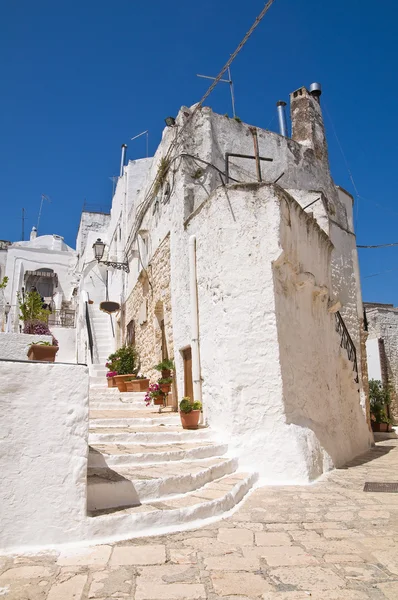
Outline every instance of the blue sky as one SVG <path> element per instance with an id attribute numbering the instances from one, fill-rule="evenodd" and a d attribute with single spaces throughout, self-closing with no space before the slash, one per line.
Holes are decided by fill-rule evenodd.
<path id="1" fill-rule="evenodd" d="M 199 4 L 174 0 L 95 0 L 37 0 L 2 1 L 0 8 L 0 51 L 1 83 L 0 106 L 1 239 L 18 240 L 21 236 L 21 208 L 26 208 L 26 235 L 36 222 L 42 192 L 53 200 L 44 206 L 39 233 L 59 233 L 73 247 L 84 198 L 90 204 L 110 205 L 112 186 L 109 177 L 118 173 L 121 143 L 128 143 L 128 158 L 145 157 L 145 138 L 129 143 L 129 138 L 149 128 L 150 155 L 156 150 L 166 115 L 175 115 L 182 104 L 189 105 L 199 100 L 209 83 L 195 77 L 196 72 L 216 75 L 264 5 L 264 0 L 202 0 Z M 397 241 L 398 202 L 396 181 L 398 125 L 395 110 L 398 95 L 396 26 L 398 10 L 395 0 L 385 0 L 377 6 L 369 0 L 336 0 L 332 2 L 277 0 L 233 65 L 232 74 L 235 82 L 237 113 L 241 119 L 265 128 L 276 129 L 275 102 L 300 86 L 321 80 L 332 172 L 336 182 L 354 193 L 346 166 L 333 131 L 333 125 L 354 178 L 360 199 L 356 199 L 357 239 L 359 244 L 378 244 Z M 360 251 L 364 300 L 398 303 L 398 247 Z M 230 112 L 228 86 L 220 84 L 207 103 L 219 113 Z M 368 276 L 388 270 L 375 278 Z"/>

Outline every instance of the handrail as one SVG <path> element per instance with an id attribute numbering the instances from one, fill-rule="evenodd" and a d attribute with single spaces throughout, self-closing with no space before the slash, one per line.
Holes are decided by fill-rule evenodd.
<path id="1" fill-rule="evenodd" d="M 353 369 L 356 373 L 355 383 L 359 383 L 359 377 L 358 366 L 357 361 L 356 348 L 346 326 L 342 317 L 339 311 L 335 312 L 336 326 L 336 331 L 341 337 L 340 347 L 346 349 L 349 360 L 353 362 Z"/>
<path id="2" fill-rule="evenodd" d="M 88 303 L 86 300 L 85 305 L 85 317 L 88 336 L 89 345 L 91 358 L 91 362 L 93 363 L 93 339 L 91 326 L 89 312 Z"/>

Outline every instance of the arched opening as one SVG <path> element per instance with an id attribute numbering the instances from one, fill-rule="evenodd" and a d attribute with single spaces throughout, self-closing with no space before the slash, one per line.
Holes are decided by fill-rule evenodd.
<path id="1" fill-rule="evenodd" d="M 50 268 L 41 268 L 34 271 L 27 271 L 25 274 L 25 289 L 30 292 L 34 287 L 42 297 L 42 298 L 50 301 L 58 284 L 57 274 Z"/>

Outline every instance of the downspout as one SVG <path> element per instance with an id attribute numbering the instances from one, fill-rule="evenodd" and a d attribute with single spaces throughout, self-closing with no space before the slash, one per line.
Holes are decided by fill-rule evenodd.
<path id="1" fill-rule="evenodd" d="M 189 239 L 189 274 L 190 294 L 191 316 L 191 342 L 192 364 L 192 372 L 194 397 L 192 400 L 202 402 L 201 375 L 200 362 L 199 337 L 199 323 L 198 306 L 197 283 L 196 252 L 196 236 L 192 235 Z M 203 422 L 203 411 L 201 417 L 201 422 Z"/>

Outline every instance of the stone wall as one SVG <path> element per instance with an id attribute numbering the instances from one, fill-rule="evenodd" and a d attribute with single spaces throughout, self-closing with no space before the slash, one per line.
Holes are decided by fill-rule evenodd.
<path id="1" fill-rule="evenodd" d="M 135 286 L 127 299 L 125 310 L 125 329 L 133 319 L 135 323 L 135 345 L 139 353 L 141 364 L 140 370 L 154 382 L 160 377 L 159 373 L 153 369 L 154 365 L 162 360 L 162 335 L 160 323 L 164 318 L 165 333 L 168 358 L 174 358 L 171 308 L 170 285 L 170 239 L 168 235 L 160 244 L 152 258 L 146 270 L 142 270 Z M 124 329 L 124 341 L 128 332 Z"/>
<path id="2" fill-rule="evenodd" d="M 385 365 L 381 364 L 382 369 L 386 371 L 389 383 L 392 384 L 394 391 L 391 407 L 391 413 L 395 420 L 398 421 L 398 309 L 393 307 L 374 306 L 366 307 L 366 311 L 368 323 L 369 339 L 379 338 L 383 340 L 385 352 Z"/>

